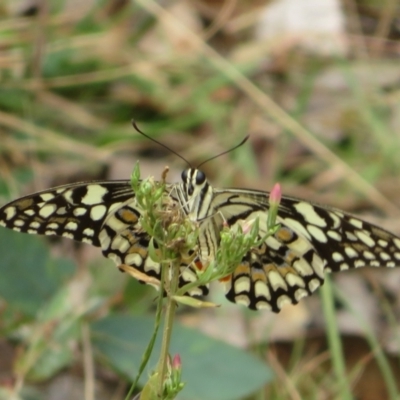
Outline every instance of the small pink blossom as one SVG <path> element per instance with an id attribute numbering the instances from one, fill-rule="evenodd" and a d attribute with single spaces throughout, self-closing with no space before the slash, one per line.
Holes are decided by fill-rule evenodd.
<path id="1" fill-rule="evenodd" d="M 254 220 L 249 220 L 251 221 L 240 221 L 240 223 L 242 230 L 243 234 L 246 234 L 250 232 L 252 227 L 254 223 Z"/>
<path id="2" fill-rule="evenodd" d="M 179 354 L 175 354 L 172 361 L 172 369 L 179 370 L 177 369 L 181 369 L 182 365 L 181 360 L 181 358 Z"/>
<path id="3" fill-rule="evenodd" d="M 271 205 L 279 205 L 282 195 L 281 187 L 279 183 L 276 183 L 270 193 L 269 197 L 269 201 Z"/>

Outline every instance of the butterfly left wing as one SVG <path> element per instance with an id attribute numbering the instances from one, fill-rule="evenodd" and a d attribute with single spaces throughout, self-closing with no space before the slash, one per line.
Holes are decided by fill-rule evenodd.
<path id="1" fill-rule="evenodd" d="M 161 276 L 160 264 L 151 259 L 148 252 L 150 236 L 142 230 L 139 220 L 141 212 L 137 204 L 133 190 L 129 181 L 93 181 L 64 185 L 23 197 L 11 202 L 0 208 L 0 225 L 21 232 L 32 234 L 59 236 L 90 244 L 101 248 L 104 256 L 114 261 L 117 266 L 124 264 L 135 269 L 148 276 L 159 280 Z M 195 266 L 182 263 L 179 287 L 196 280 Z M 190 291 L 191 295 L 204 295 L 208 293 L 208 287 L 203 285 Z M 171 185 L 167 185 L 167 191 L 171 190 Z"/>
<path id="2" fill-rule="evenodd" d="M 400 265 L 400 238 L 380 228 L 337 210 L 319 206 L 298 199 L 283 197 L 279 206 L 277 222 L 281 227 L 262 244 L 247 254 L 232 275 L 222 280 L 226 285 L 226 296 L 231 301 L 243 304 L 252 309 L 268 308 L 278 313 L 285 303 L 295 304 L 302 298 L 311 294 L 324 282 L 324 272 L 335 272 L 367 266 L 380 267 L 394 267 Z M 216 202 L 218 211 L 223 215 L 229 225 L 235 224 L 238 220 L 259 218 L 261 234 L 265 234 L 268 208 L 268 193 L 238 189 L 216 191 Z"/>
<path id="3" fill-rule="evenodd" d="M 63 236 L 74 240 L 91 244 L 95 246 L 100 246 L 99 235 L 101 227 L 110 211 L 121 206 L 125 202 L 135 197 L 129 181 L 93 181 L 64 185 L 23 197 L 11 202 L 0 208 L 0 225 L 17 231 L 32 234 Z"/>

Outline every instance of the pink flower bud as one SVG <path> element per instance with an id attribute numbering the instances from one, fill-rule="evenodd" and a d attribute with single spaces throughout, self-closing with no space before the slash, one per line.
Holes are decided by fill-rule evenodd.
<path id="1" fill-rule="evenodd" d="M 270 193 L 269 197 L 269 201 L 271 205 L 279 205 L 282 196 L 281 187 L 279 183 L 276 183 Z"/>
<path id="2" fill-rule="evenodd" d="M 172 369 L 176 370 L 180 370 L 182 366 L 180 354 L 176 354 L 173 358 L 172 363 Z"/>
<path id="3" fill-rule="evenodd" d="M 241 221 L 243 220 L 239 221 L 239 222 L 241 226 L 243 234 L 245 234 L 249 233 L 253 225 L 254 221 L 255 220 L 245 221 Z"/>

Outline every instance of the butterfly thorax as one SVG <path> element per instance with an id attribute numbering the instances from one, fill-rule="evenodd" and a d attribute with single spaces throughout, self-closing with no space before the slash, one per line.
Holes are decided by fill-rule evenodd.
<path id="1" fill-rule="evenodd" d="M 213 192 L 213 188 L 208 182 L 204 173 L 196 169 L 190 168 L 183 171 L 181 176 L 182 180 L 178 187 L 178 195 L 179 201 L 184 211 L 192 222 L 201 222 L 213 213 L 212 206 Z"/>
<path id="2" fill-rule="evenodd" d="M 205 175 L 201 170 L 190 168 L 182 171 L 182 182 L 176 188 L 176 192 L 178 200 L 183 210 L 190 220 L 198 225 L 199 233 L 199 256 L 202 262 L 205 263 L 214 256 L 220 239 L 219 234 L 222 224 L 222 218 L 214 208 L 213 204 L 214 190 L 207 180 Z"/>

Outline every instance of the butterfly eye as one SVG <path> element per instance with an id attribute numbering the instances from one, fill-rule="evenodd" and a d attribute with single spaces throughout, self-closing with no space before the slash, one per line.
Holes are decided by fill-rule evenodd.
<path id="1" fill-rule="evenodd" d="M 198 170 L 196 174 L 196 184 L 200 185 L 204 183 L 206 179 L 206 178 L 205 174 L 201 171 Z"/>
<path id="2" fill-rule="evenodd" d="M 183 170 L 181 174 L 181 177 L 182 181 L 186 182 L 188 177 L 188 170 L 186 169 L 187 170 Z"/>

